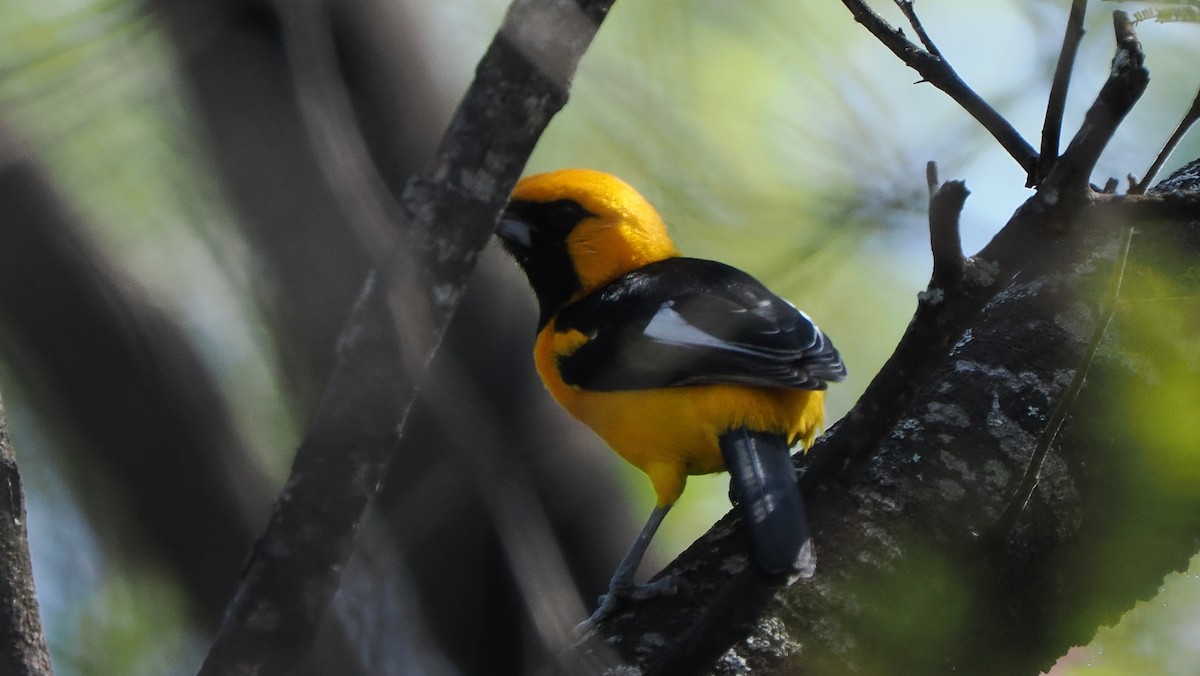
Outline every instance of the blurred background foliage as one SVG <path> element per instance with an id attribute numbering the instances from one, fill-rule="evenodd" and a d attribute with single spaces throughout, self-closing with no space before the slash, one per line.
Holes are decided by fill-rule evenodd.
<path id="1" fill-rule="evenodd" d="M 264 479 L 227 491 L 252 535 L 283 478 L 331 356 L 332 338 L 366 264 L 358 243 L 323 249 L 290 209 L 322 219 L 337 238 L 349 232 L 305 150 L 314 127 L 274 112 L 259 96 L 278 90 L 278 101 L 294 101 L 288 67 L 269 54 L 293 49 L 272 5 L 252 1 L 0 0 L 0 172 L 21 162 L 36 165 L 114 287 L 174 322 L 222 402 L 236 447 Z M 953 103 L 908 71 L 834 2 L 683 0 L 618 1 L 575 79 L 570 102 L 543 137 L 529 171 L 579 164 L 618 173 L 659 206 L 686 254 L 721 259 L 744 268 L 802 307 L 832 335 L 850 365 L 851 379 L 829 391 L 830 421 L 846 412 L 894 346 L 928 277 L 924 163 L 936 159 L 943 179 L 963 178 L 973 192 L 964 215 L 964 247 L 978 250 L 1028 195 L 1020 169 Z M 5 337 L 0 385 L 27 484 L 35 573 L 56 666 L 60 674 L 161 674 L 194 672 L 224 597 L 189 584 L 185 556 L 158 553 L 125 476 L 100 460 L 69 414 L 20 339 Z M 505 10 L 502 0 L 330 2 L 326 6 L 346 87 L 382 178 L 395 189 L 423 162 Z M 448 349 L 464 353 L 450 367 L 473 373 L 490 368 L 476 352 L 493 353 L 523 375 L 511 409 L 489 409 L 518 456 L 531 452 L 534 478 L 553 475 L 568 452 L 579 480 L 617 502 L 612 534 L 564 533 L 563 555 L 587 596 L 594 594 L 652 500 L 644 479 L 546 404 L 525 361 L 532 329 L 532 300 L 515 270 L 492 248 L 479 275 L 495 296 L 464 306 L 490 320 Z M 928 30 L 958 72 L 1032 140 L 1036 140 L 1069 2 L 1063 0 L 1000 0 L 984 3 L 925 0 L 917 7 Z M 1200 664 L 1200 579 L 1171 575 L 1160 594 L 1062 660 L 1055 673 L 1197 673 Z M 1096 179 L 1142 172 L 1196 92 L 1197 25 L 1140 26 L 1153 84 L 1102 159 Z M 1196 428 L 1164 423 L 1192 417 L 1200 388 L 1167 375 L 1154 395 L 1122 403 L 1164 476 L 1194 491 Z M 471 673 L 490 663 L 527 664 L 538 651 L 523 634 L 501 649 L 476 645 L 430 618 L 428 673 Z M 651 566 L 671 558 L 728 508 L 724 478 L 697 477 L 655 544 Z M 451 587 L 475 596 L 496 594 L 496 581 L 471 568 L 474 557 L 497 557 L 468 548 L 434 550 L 433 563 L 407 560 L 427 608 Z M 480 448 L 474 480 L 460 487 L 453 467 L 432 463 L 397 483 L 384 505 L 409 505 L 450 520 L 453 487 L 472 492 L 492 479 Z M 1073 131 L 1109 69 L 1112 47 L 1108 4 L 1092 3 L 1064 127 Z M 1168 308 L 1130 302 L 1118 315 L 1124 331 L 1155 325 L 1154 340 L 1193 360 L 1200 353 L 1156 319 L 1195 323 L 1194 303 Z M 308 271 L 290 276 L 271 241 L 296 242 Z M 544 498 L 555 527 L 572 522 L 552 509 L 605 511 L 593 504 Z M 441 522 L 408 519 L 397 536 L 423 542 Z M 1172 279 L 1146 272 L 1155 297 L 1185 297 Z M 608 548 L 599 561 L 575 551 L 569 538 L 602 540 Z M 1166 170 L 1200 154 L 1200 139 L 1193 133 Z M 498 617 L 523 616 L 519 599 L 500 594 Z M 275 218 L 275 241 L 245 224 Z M 116 426 L 137 425 L 138 415 L 112 411 Z M 256 167 L 282 148 L 300 157 Z M 221 72 L 209 59 L 224 49 L 233 63 Z M 881 0 L 876 8 L 898 25 L 896 8 Z M 242 534 L 229 557 L 248 551 Z"/>

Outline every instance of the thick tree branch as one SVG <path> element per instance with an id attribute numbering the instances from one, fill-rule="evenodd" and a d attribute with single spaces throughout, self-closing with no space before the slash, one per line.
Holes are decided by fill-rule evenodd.
<path id="1" fill-rule="evenodd" d="M 1043 467 L 1027 427 L 1035 427 L 1051 442 L 1058 436 L 1039 415 L 1027 420 L 1023 415 L 1078 397 L 1078 389 L 1055 374 L 1081 368 L 1080 354 L 1093 352 L 1077 334 L 1065 331 L 1061 314 L 1094 284 L 1095 272 L 1111 260 L 1115 230 L 1078 227 L 1082 219 L 1099 220 L 1086 179 L 1104 146 L 1144 88 L 1147 77 L 1130 23 L 1119 12 L 1115 17 L 1118 46 L 1112 73 L 1084 124 L 1038 194 L 1019 209 L 991 243 L 957 270 L 956 218 L 967 193 L 960 183 L 939 187 L 931 196 L 931 240 L 936 271 L 898 348 L 845 418 L 812 450 L 801 483 L 811 507 L 825 505 L 813 522 L 826 521 L 832 541 L 820 554 L 825 579 L 797 585 L 785 595 L 805 610 L 782 613 L 807 648 L 804 658 L 787 664 L 808 674 L 862 669 L 862 656 L 844 644 L 857 636 L 853 616 L 864 607 L 855 583 L 864 575 L 894 578 L 923 571 L 922 552 L 959 552 L 964 561 L 939 564 L 968 571 L 962 581 L 965 603 L 985 609 L 1004 596 L 989 569 L 1022 570 L 1017 560 L 1030 548 L 1028 527 L 1000 545 L 982 535 L 1005 525 L 1014 533 L 1017 525 L 1001 517 L 1007 508 L 1019 517 L 1028 501 L 1018 480 L 987 489 L 968 513 L 950 507 L 933 477 L 956 483 L 955 496 L 982 489 L 960 473 L 975 451 L 998 454 L 1005 476 L 1038 476 Z M 770 602 L 770 593 L 757 589 L 735 531 L 737 520 L 730 515 L 663 572 L 681 576 L 696 595 L 639 605 L 637 613 L 609 619 L 598 631 L 623 659 L 653 673 L 678 673 L 710 664 L 725 644 Z M 937 666 L 978 670 L 995 654 L 1005 666 L 1042 664 L 1064 648 L 1044 637 L 1041 656 L 1006 651 L 1032 642 L 1033 625 L 1054 621 L 1053 617 L 1022 625 L 1023 616 L 1006 619 L 1020 629 L 1000 633 L 990 620 L 1004 613 L 981 609 L 973 621 L 938 636 L 936 627 L 918 634 L 940 642 L 887 664 L 873 664 L 865 670 L 923 674 Z M 844 3 L 909 65 L 941 61 L 912 45 L 859 3 Z M 759 626 L 755 634 L 765 663 L 783 663 L 796 647 L 779 629 Z M 1017 367 L 1037 378 L 1034 396 L 1024 392 L 1026 375 L 1002 383 L 1013 392 L 1002 395 L 988 379 Z M 938 527 L 933 542 L 928 537 L 902 516 L 916 509 Z M 639 638 L 651 630 L 671 648 L 648 655 Z M 906 441 L 914 431 L 948 426 L 952 429 L 922 438 L 916 447 Z M 905 633 L 905 621 L 872 628 Z M 1013 428 L 1002 437 L 991 431 L 991 421 Z M 1000 396 L 1018 398 L 999 416 Z M 864 603 L 885 607 L 890 603 L 879 598 Z M 846 524 L 873 513 L 858 527 Z M 946 284 L 960 273 L 963 284 Z M 938 183 L 932 170 L 928 178 L 931 188 Z M 1012 507 L 1014 487 L 1021 504 Z M 583 645 L 585 655 L 599 641 Z M 1089 331 L 1095 341 L 1103 327 Z M 914 470 L 923 483 L 913 484 Z"/>
<path id="2" fill-rule="evenodd" d="M 1126 439 L 1112 439 L 1108 381 L 1139 389 L 1149 386 L 1145 373 L 1132 373 L 1118 350 L 1139 346 L 1105 347 L 1044 461 L 1041 476 L 1008 539 L 992 539 L 1024 475 L 1055 403 L 1071 397 L 1073 378 L 1097 326 L 1105 323 L 1103 293 L 1127 222 L 1111 228 L 1124 204 L 1114 199 L 1076 209 L 1049 209 L 1036 197 L 1016 213 L 996 240 L 971 260 L 959 289 L 950 288 L 936 305 L 926 295 L 897 351 L 918 361 L 890 360 L 852 411 L 817 444 L 802 480 L 821 561 L 815 578 L 789 587 L 773 604 L 750 593 L 749 604 L 770 608 L 741 626 L 752 638 L 725 657 L 733 671 L 744 661 L 764 673 L 1034 673 L 1139 598 L 1154 592 L 1163 574 L 1184 564 L 1200 543 L 1200 495 L 1175 493 L 1135 467 L 1141 460 Z M 683 576 L 686 594 L 648 602 L 604 625 L 605 646 L 649 673 L 682 673 L 680 660 L 663 669 L 678 640 L 712 655 L 731 630 L 713 631 L 697 640 L 698 627 L 725 598 L 753 584 L 736 518 L 731 513 L 663 572 Z M 1182 240 L 1171 249 L 1200 253 L 1200 209 L 1189 218 L 1153 232 Z M 1123 508 L 1155 520 L 1155 536 L 1139 536 L 1149 521 L 1116 518 Z M 1095 569 L 1114 570 L 1100 587 L 1085 573 Z M 657 652 L 644 642 L 651 633 L 667 648 Z M 1140 537 L 1142 551 L 1113 545 Z M 1064 219 L 1077 227 L 1048 228 L 1048 219 Z"/>
<path id="3" fill-rule="evenodd" d="M 429 170 L 411 182 L 401 199 L 409 256 L 396 256 L 401 261 L 375 271 L 343 332 L 338 362 L 265 533 L 252 558 L 201 673 L 286 673 L 307 647 L 336 587 L 357 527 L 380 482 L 422 374 L 459 299 L 478 251 L 487 243 L 496 218 L 543 128 L 565 101 L 571 76 L 611 4 L 611 0 L 549 1 L 516 0 L 488 50 Z"/>
<path id="4" fill-rule="evenodd" d="M 904 37 L 903 32 L 890 25 L 861 0 L 841 0 L 856 19 L 908 66 L 918 72 L 921 77 L 948 95 L 987 129 L 1027 173 L 1033 175 L 1038 159 L 1037 151 L 1024 139 L 1009 122 L 987 103 L 962 80 L 948 62 L 935 53 L 922 49 Z"/>
<path id="5" fill-rule="evenodd" d="M 1033 495 L 1049 453 L 1067 417 L 1077 404 L 1077 400 L 1092 366 L 1101 342 L 1110 325 L 1123 282 L 1135 225 L 1125 222 L 1113 266 L 1113 270 L 1108 291 L 1102 302 L 1100 316 L 1092 330 L 1090 339 L 1084 348 L 1069 385 L 1062 393 L 1040 433 L 1028 464 L 1012 498 L 997 522 L 992 536 L 1006 539 L 1012 536 L 1013 530 Z"/>
<path id="6" fill-rule="evenodd" d="M 0 400 L 0 673 L 13 676 L 48 676 L 53 673 L 48 650 L 41 624 L 28 545 L 24 494 L 15 455 L 10 443 L 3 404 Z"/>

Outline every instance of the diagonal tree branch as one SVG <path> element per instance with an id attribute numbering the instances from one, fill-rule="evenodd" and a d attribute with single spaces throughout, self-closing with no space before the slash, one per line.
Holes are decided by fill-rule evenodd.
<path id="1" fill-rule="evenodd" d="M 406 256 L 398 252 L 372 274 L 342 334 L 334 372 L 265 531 L 200 673 L 287 673 L 307 648 L 337 586 L 357 528 L 378 487 L 421 378 L 463 290 L 477 254 L 490 238 L 493 224 L 543 128 L 564 103 L 574 70 L 613 0 L 516 0 L 484 57 L 429 169 L 411 182 L 401 198 Z"/>
<path id="2" fill-rule="evenodd" d="M 604 646 L 646 673 L 688 673 L 712 664 L 731 635 L 753 629 L 754 641 L 725 656 L 785 673 L 1016 673 L 1042 667 L 1099 622 L 1102 613 L 1126 607 L 1200 543 L 1200 522 L 1180 515 L 1179 539 L 1122 563 L 1138 569 L 1138 579 L 1097 594 L 1084 580 L 1055 586 L 1113 541 L 1103 509 L 1080 528 L 1077 512 L 1105 499 L 1118 466 L 1088 461 L 1092 450 L 1117 458 L 1127 447 L 1088 435 L 1105 434 L 1103 426 L 1075 427 L 1069 418 L 1054 454 L 1052 487 L 1035 490 L 1034 523 L 1018 523 L 1019 536 L 998 544 L 990 537 L 1030 461 L 1050 407 L 1071 395 L 1069 385 L 1095 325 L 1089 316 L 1082 332 L 1069 320 L 1110 269 L 1120 231 L 1107 225 L 1123 211 L 1196 223 L 1195 199 L 1179 191 L 1144 200 L 1092 194 L 1086 180 L 1103 148 L 1144 87 L 1147 77 L 1129 21 L 1120 13 L 1115 18 L 1118 43 L 1112 77 L 1045 185 L 1019 208 L 990 243 L 962 264 L 961 279 L 955 282 L 953 226 L 966 194 L 961 184 L 940 186 L 931 170 L 931 244 L 943 262 L 941 276 L 935 272 L 900 343 L 852 409 L 810 450 L 800 481 L 811 513 L 823 567 L 811 581 L 793 585 L 773 603 L 756 589 L 731 513 L 659 575 L 678 575 L 689 594 L 647 602 L 600 625 Z M 1129 492 L 1154 510 L 1176 498 L 1147 485 Z M 730 597 L 756 609 L 724 624 L 713 619 L 739 607 Z M 897 606 L 897 590 L 912 594 L 911 609 Z M 1181 515 L 1195 515 L 1195 501 L 1179 507 Z M 593 639 L 579 648 L 585 655 L 601 642 Z M 1057 557 L 1057 546 L 1070 551 L 1070 561 Z M 1087 397 L 1103 396 L 1101 388 L 1084 391 Z M 1035 594 L 1022 587 L 1023 582 L 1039 585 Z M 1087 497 L 1061 487 L 1064 480 Z M 651 633 L 661 650 L 646 645 Z"/>
<path id="3" fill-rule="evenodd" d="M 1142 179 L 1135 186 L 1130 189 L 1130 193 L 1141 194 L 1145 193 L 1147 189 L 1165 162 L 1188 131 L 1200 118 L 1200 91 L 1198 91 L 1189 109 L 1185 114 L 1171 136 L 1160 151 Z"/>
<path id="4" fill-rule="evenodd" d="M 918 72 L 923 79 L 948 95 L 986 128 L 1027 173 L 1032 175 L 1036 168 L 1039 154 L 1016 130 L 1010 123 L 962 80 L 949 63 L 936 53 L 923 49 L 906 38 L 901 30 L 893 27 L 861 0 L 842 0 L 854 17 L 860 23 L 907 65 Z M 932 48 L 932 41 L 928 41 L 928 35 L 923 38 Z"/>

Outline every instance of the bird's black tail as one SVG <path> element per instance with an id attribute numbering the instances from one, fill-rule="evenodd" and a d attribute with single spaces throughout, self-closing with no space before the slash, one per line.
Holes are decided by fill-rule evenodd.
<path id="1" fill-rule="evenodd" d="M 742 518 L 749 535 L 753 563 L 769 580 L 784 583 L 797 576 L 810 577 L 815 569 L 815 561 L 802 498 L 786 440 L 783 435 L 749 430 L 743 427 L 725 433 L 718 440 L 725 464 L 731 476 L 731 492 L 736 494 Z"/>

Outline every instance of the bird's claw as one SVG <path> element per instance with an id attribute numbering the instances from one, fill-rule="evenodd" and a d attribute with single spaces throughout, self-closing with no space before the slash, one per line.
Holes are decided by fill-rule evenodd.
<path id="1" fill-rule="evenodd" d="M 611 587 L 607 593 L 598 598 L 599 605 L 589 618 L 577 625 L 574 630 L 577 636 L 582 636 L 588 633 L 600 622 L 609 616 L 624 601 L 640 601 L 674 595 L 681 589 L 681 581 L 675 575 L 668 575 L 652 582 L 640 585 L 627 585 Z"/>
<path id="2" fill-rule="evenodd" d="M 638 601 L 675 595 L 680 590 L 680 581 L 675 575 L 667 575 L 655 581 L 641 585 L 634 586 L 627 590 L 624 597 L 631 600 Z"/>

